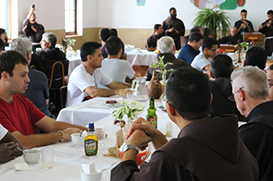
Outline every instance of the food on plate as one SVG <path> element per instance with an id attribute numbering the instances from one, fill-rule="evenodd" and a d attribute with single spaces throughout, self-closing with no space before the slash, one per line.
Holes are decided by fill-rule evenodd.
<path id="1" fill-rule="evenodd" d="M 118 102 L 115 100 L 110 100 L 106 101 L 106 104 L 116 104 Z"/>

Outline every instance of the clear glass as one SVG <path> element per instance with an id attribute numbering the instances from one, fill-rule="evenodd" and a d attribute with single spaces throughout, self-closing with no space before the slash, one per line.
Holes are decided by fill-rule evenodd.
<path id="1" fill-rule="evenodd" d="M 52 148 L 43 148 L 41 149 L 42 153 L 42 164 L 44 169 L 49 169 L 53 167 L 54 150 L 53 148 Z"/>

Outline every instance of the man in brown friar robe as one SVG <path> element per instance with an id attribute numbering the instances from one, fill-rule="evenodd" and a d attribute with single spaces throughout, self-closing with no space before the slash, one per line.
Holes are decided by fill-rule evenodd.
<path id="1" fill-rule="evenodd" d="M 273 10 L 269 10 L 267 13 L 268 19 L 259 26 L 259 32 L 260 32 L 264 33 L 266 37 L 265 48 L 266 51 L 268 56 L 271 56 L 273 51 Z"/>
<path id="2" fill-rule="evenodd" d="M 210 107 L 211 95 L 208 81 L 206 76 L 201 72 L 190 67 L 184 67 L 179 69 L 174 70 L 170 76 L 166 88 L 166 97 L 167 101 L 166 106 L 167 112 L 169 117 L 181 130 L 177 137 L 168 142 L 163 134 L 143 118 L 139 118 L 133 123 L 125 144 L 121 148 L 123 155 L 121 163 L 114 168 L 111 172 L 111 180 L 139 180 L 143 181 L 147 180 L 166 181 L 166 180 L 177 181 L 187 180 L 188 181 L 196 181 L 200 180 L 205 181 L 258 181 L 258 163 L 245 146 L 242 141 L 238 136 L 238 128 L 237 116 L 233 115 L 222 117 L 210 118 Z M 136 157 L 138 152 L 138 148 L 144 147 L 151 140 L 156 150 L 148 163 L 144 163 L 138 168 L 136 162 Z"/>
<path id="3" fill-rule="evenodd" d="M 165 21 L 164 19 L 162 26 L 163 26 L 163 30 L 166 35 L 170 36 L 174 39 L 176 47 L 176 50 L 179 50 L 181 47 L 180 40 L 180 36 L 184 36 L 185 32 L 185 27 L 183 21 L 179 20 L 181 19 L 176 18 L 177 15 L 176 10 L 173 6 L 169 11 L 170 15 Z"/>

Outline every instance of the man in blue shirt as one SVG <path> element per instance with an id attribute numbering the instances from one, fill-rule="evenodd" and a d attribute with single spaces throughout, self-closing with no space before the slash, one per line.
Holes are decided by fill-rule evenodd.
<path id="1" fill-rule="evenodd" d="M 176 58 L 183 60 L 184 60 L 191 64 L 196 55 L 198 55 L 200 53 L 199 49 L 202 45 L 203 40 L 203 36 L 199 33 L 195 32 L 197 33 L 194 33 L 190 34 L 188 43 L 184 45 L 179 53 L 178 57 Z"/>

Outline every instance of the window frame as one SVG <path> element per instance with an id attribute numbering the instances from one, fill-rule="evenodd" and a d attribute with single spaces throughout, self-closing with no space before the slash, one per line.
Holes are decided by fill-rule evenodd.
<path id="1" fill-rule="evenodd" d="M 72 32 L 67 32 L 65 29 L 65 34 L 68 35 L 77 35 L 77 0 L 73 0 L 74 2 L 74 31 Z M 65 2 L 66 4 L 66 1 Z"/>

